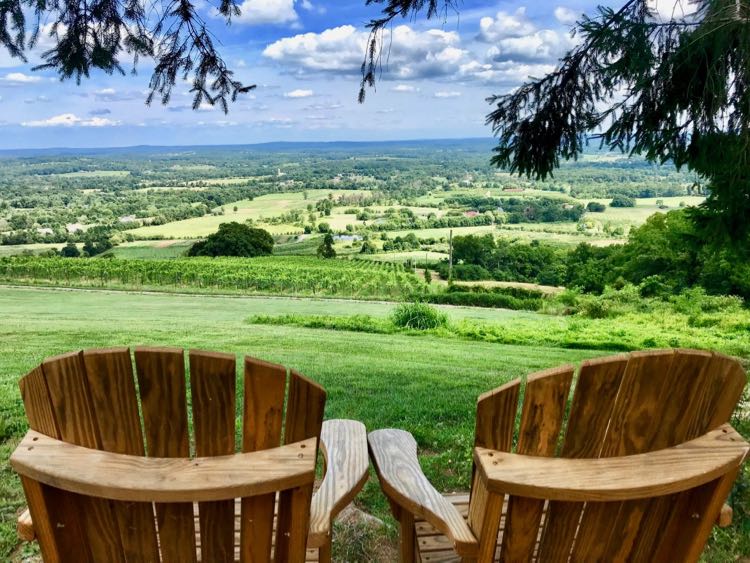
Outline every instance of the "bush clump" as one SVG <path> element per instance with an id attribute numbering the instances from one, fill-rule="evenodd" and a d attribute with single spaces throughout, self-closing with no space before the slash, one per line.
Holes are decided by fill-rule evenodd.
<path id="1" fill-rule="evenodd" d="M 448 323 L 447 315 L 441 311 L 425 303 L 403 303 L 396 307 L 391 316 L 392 323 L 398 327 L 419 330 L 426 330 L 446 327 Z"/>

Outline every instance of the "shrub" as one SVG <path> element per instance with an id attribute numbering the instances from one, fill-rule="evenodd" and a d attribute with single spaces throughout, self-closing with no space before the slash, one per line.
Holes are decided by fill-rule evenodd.
<path id="1" fill-rule="evenodd" d="M 588 203 L 586 207 L 587 211 L 600 213 L 605 211 L 606 209 L 606 205 L 598 202 L 592 201 Z"/>
<path id="2" fill-rule="evenodd" d="M 447 315 L 441 311 L 425 303 L 404 303 L 397 306 L 391 315 L 391 319 L 394 325 L 401 328 L 407 328 L 419 330 L 425 330 L 446 327 L 448 323 Z"/>

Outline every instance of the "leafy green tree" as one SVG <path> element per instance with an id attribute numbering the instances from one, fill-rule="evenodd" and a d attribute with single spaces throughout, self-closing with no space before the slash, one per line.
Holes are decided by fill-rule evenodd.
<path id="1" fill-rule="evenodd" d="M 188 251 L 188 256 L 224 256 L 253 257 L 272 254 L 274 243 L 273 238 L 266 230 L 255 228 L 237 222 L 221 223 L 218 231 L 208 236 L 205 240 L 195 243 Z"/>
<path id="2" fill-rule="evenodd" d="M 578 43 L 560 61 L 556 69 L 509 92 L 487 99 L 494 107 L 487 119 L 499 141 L 492 162 L 514 173 L 540 179 L 550 177 L 561 161 L 578 157 L 592 138 L 610 149 L 643 155 L 651 162 L 685 167 L 701 176 L 709 197 L 689 215 L 707 238 L 720 246 L 724 241 L 741 248 L 746 256 L 750 251 L 750 89 L 750 3 L 746 0 L 696 0 L 679 4 L 666 19 L 654 11 L 654 3 L 643 0 L 623 0 L 619 8 L 600 6 L 595 14 L 582 17 L 575 27 Z M 382 16 L 370 22 L 371 36 L 362 70 L 360 101 L 364 100 L 366 88 L 374 85 L 379 66 L 381 33 L 398 18 L 414 18 L 424 11 L 428 17 L 441 17 L 459 7 L 457 0 L 372 0 L 383 5 Z"/>
<path id="3" fill-rule="evenodd" d="M 113 231 L 111 227 L 98 225 L 87 230 L 84 236 L 84 241 L 83 252 L 89 256 L 95 256 L 103 253 L 115 246 L 112 240 Z"/>
<path id="4" fill-rule="evenodd" d="M 317 256 L 320 258 L 331 259 L 336 257 L 336 252 L 334 248 L 333 249 L 334 240 L 333 236 L 329 231 L 324 237 L 322 242 L 319 246 L 317 250 Z"/>
<path id="5" fill-rule="evenodd" d="M 80 257 L 81 253 L 76 244 L 72 242 L 68 242 L 60 251 L 60 255 L 64 257 L 73 258 Z"/>
<path id="6" fill-rule="evenodd" d="M 610 204 L 611 207 L 616 208 L 635 207 L 636 203 L 635 199 L 627 196 L 619 195 L 615 195 Z"/>
<path id="7" fill-rule="evenodd" d="M 596 213 L 604 212 L 606 209 L 606 205 L 598 202 L 592 201 L 588 203 L 586 207 L 587 211 L 592 212 L 598 212 Z"/>

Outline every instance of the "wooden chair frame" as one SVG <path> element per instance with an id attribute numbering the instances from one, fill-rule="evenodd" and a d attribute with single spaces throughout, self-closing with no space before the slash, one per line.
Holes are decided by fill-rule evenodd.
<path id="1" fill-rule="evenodd" d="M 416 443 L 408 432 L 393 429 L 370 432 L 368 442 L 382 488 L 390 502 L 401 529 L 401 560 L 409 562 L 421 558 L 416 521 L 445 535 L 456 555 L 426 554 L 424 561 L 549 561 L 697 561 L 750 447 L 727 423 L 748 379 L 739 362 L 723 355 L 691 350 L 659 350 L 585 361 L 579 372 L 564 433 L 565 412 L 575 369 L 569 365 L 528 376 L 525 386 L 519 433 L 513 439 L 522 381 L 513 381 L 478 398 L 471 498 L 465 517 L 427 481 L 418 462 Z"/>
<path id="2" fill-rule="evenodd" d="M 322 421 L 326 395 L 322 388 L 298 373 L 253 358 L 245 357 L 241 453 L 235 453 L 235 356 L 194 350 L 189 353 L 194 455 L 190 455 L 186 372 L 183 350 L 168 348 L 137 348 L 134 353 L 138 388 L 133 377 L 131 353 L 126 347 L 66 354 L 46 360 L 19 382 L 31 429 L 11 457 L 11 466 L 20 474 L 29 507 L 19 520 L 19 535 L 26 540 L 37 538 L 45 561 L 198 561 L 302 561 L 319 557 L 321 561 L 331 561 L 331 526 L 336 515 L 351 501 L 367 480 L 368 468 L 365 428 L 360 422 L 343 420 Z M 327 466 L 322 483 L 313 496 L 313 487 L 319 442 Z"/>

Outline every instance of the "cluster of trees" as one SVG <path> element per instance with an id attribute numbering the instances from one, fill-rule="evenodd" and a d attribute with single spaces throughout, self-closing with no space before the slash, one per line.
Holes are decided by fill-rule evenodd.
<path id="1" fill-rule="evenodd" d="M 516 197 L 500 198 L 463 195 L 459 195 L 445 199 L 447 204 L 466 208 L 467 207 L 481 213 L 492 212 L 498 221 L 515 224 L 529 222 L 577 222 L 585 212 L 583 206 L 575 201 L 556 198 L 520 198 Z"/>
<path id="2" fill-rule="evenodd" d="M 386 233 L 383 233 L 383 244 L 382 248 L 384 252 L 417 250 L 421 248 L 421 242 L 414 233 L 409 233 L 404 236 L 397 236 L 392 239 L 387 237 Z"/>
<path id="3" fill-rule="evenodd" d="M 484 279 L 529 282 L 578 288 L 586 292 L 601 293 L 607 285 L 618 286 L 628 283 L 639 285 L 644 295 L 668 295 L 695 286 L 703 287 L 709 294 L 733 294 L 750 300 L 750 262 L 741 251 L 729 248 L 717 249 L 709 244 L 690 219 L 688 211 L 681 209 L 651 216 L 644 225 L 632 230 L 626 244 L 599 248 L 583 242 L 570 251 L 536 241 L 530 244 L 514 243 L 488 235 L 482 236 L 458 236 L 454 238 L 453 256 L 457 263 L 453 269 L 454 280 Z M 447 264 L 439 264 L 438 271 L 447 276 Z"/>
<path id="4" fill-rule="evenodd" d="M 265 230 L 251 227 L 245 224 L 234 222 L 220 224 L 218 231 L 210 235 L 205 239 L 194 244 L 188 251 L 188 256 L 204 256 L 215 257 L 222 256 L 245 257 L 254 257 L 272 254 L 274 243 L 273 237 Z"/>

